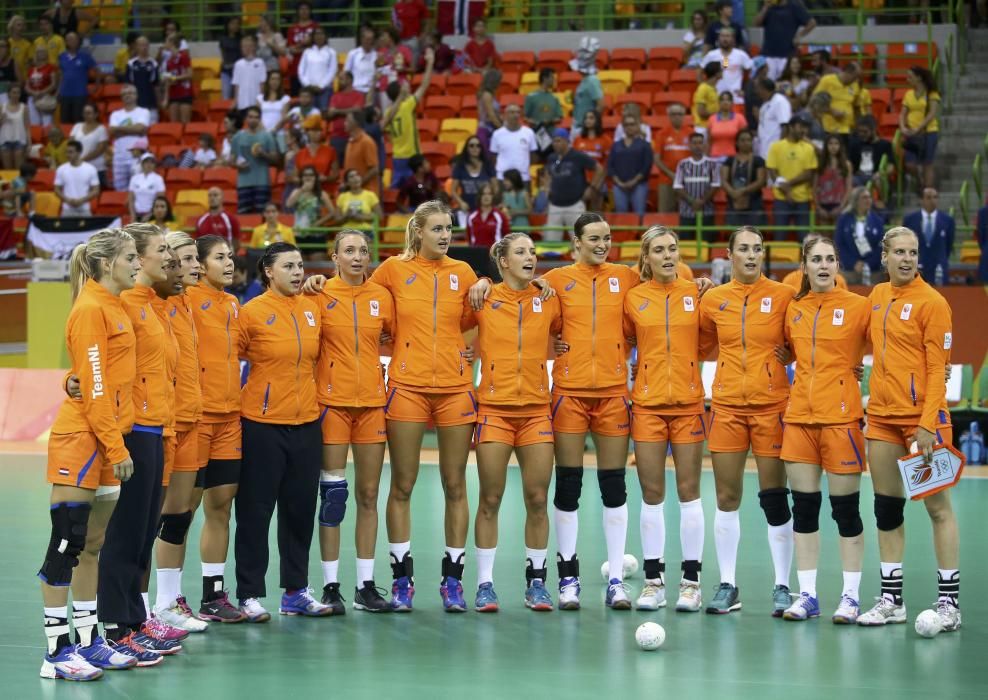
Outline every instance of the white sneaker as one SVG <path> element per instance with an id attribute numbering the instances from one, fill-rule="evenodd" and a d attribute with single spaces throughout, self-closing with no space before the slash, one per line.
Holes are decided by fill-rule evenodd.
<path id="1" fill-rule="evenodd" d="M 248 622 L 260 623 L 270 621 L 270 614 L 261 604 L 257 598 L 248 598 L 240 602 L 239 610 L 247 617 Z"/>
<path id="2" fill-rule="evenodd" d="M 941 622 L 942 631 L 946 632 L 955 631 L 961 627 L 961 610 L 950 601 L 941 599 L 936 604 L 935 611 L 939 617 Z"/>
<path id="3" fill-rule="evenodd" d="M 187 606 L 181 605 L 178 601 L 174 601 L 168 608 L 155 608 L 154 612 L 155 616 L 165 623 L 171 626 L 185 631 L 199 633 L 206 631 L 208 628 L 208 623 L 195 617 Z"/>
<path id="4" fill-rule="evenodd" d="M 605 599 L 605 605 L 610 608 L 616 610 L 631 610 L 631 602 L 628 593 L 628 587 L 620 579 L 612 578 L 609 583 Z"/>
<path id="5" fill-rule="evenodd" d="M 847 595 L 842 595 L 838 608 L 832 615 L 832 622 L 835 624 L 855 624 L 860 614 L 859 602 Z"/>
<path id="6" fill-rule="evenodd" d="M 857 619 L 857 624 L 863 626 L 880 626 L 888 624 L 899 624 L 907 622 L 907 616 L 906 609 L 904 604 L 897 605 L 883 596 L 878 598 L 875 606 L 870 610 L 860 615 Z"/>
<path id="7" fill-rule="evenodd" d="M 699 612 L 702 607 L 702 595 L 699 582 L 696 582 L 683 579 L 680 583 L 679 588 L 679 597 L 676 603 L 676 610 L 680 612 Z"/>
<path id="8" fill-rule="evenodd" d="M 578 577 L 566 577 L 561 580 L 559 586 L 559 610 L 576 610 L 580 609 L 580 602 L 579 597 L 581 589 L 580 585 L 580 581 Z"/>
<path id="9" fill-rule="evenodd" d="M 665 587 L 662 579 L 646 579 L 641 593 L 636 602 L 636 608 L 639 610 L 657 610 L 661 608 L 667 605 Z"/>

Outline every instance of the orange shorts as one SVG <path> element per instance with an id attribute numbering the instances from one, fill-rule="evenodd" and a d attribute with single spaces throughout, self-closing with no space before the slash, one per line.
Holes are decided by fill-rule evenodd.
<path id="1" fill-rule="evenodd" d="M 819 465 L 825 471 L 837 474 L 854 474 L 864 472 L 866 468 L 863 432 L 858 421 L 841 425 L 813 425 L 787 424 L 784 429 L 783 444 L 780 458 L 787 462 Z"/>
<path id="2" fill-rule="evenodd" d="M 876 417 L 868 417 L 865 436 L 869 440 L 875 440 L 900 445 L 908 451 L 915 438 L 916 431 L 918 426 L 914 424 L 905 424 L 886 421 Z M 949 417 L 941 410 L 938 414 L 938 422 L 936 428 L 936 435 L 938 443 L 951 445 L 953 437 L 952 426 L 949 421 Z"/>
<path id="3" fill-rule="evenodd" d="M 241 423 L 239 418 L 217 423 L 206 423 L 200 422 L 198 430 L 198 467 L 201 468 L 207 465 L 210 460 L 240 460 L 242 456 L 242 442 Z"/>
<path id="4" fill-rule="evenodd" d="M 320 422 L 322 433 L 322 443 L 326 445 L 349 444 L 368 444 L 385 442 L 387 437 L 385 416 L 383 407 L 334 407 L 321 405 Z"/>
<path id="5" fill-rule="evenodd" d="M 199 429 L 197 424 L 180 424 L 176 426 L 175 445 L 173 472 L 196 472 L 200 469 L 199 460 L 199 440 L 198 435 Z"/>
<path id="6" fill-rule="evenodd" d="M 162 486 L 168 487 L 170 481 L 171 474 L 174 469 L 178 439 L 175 435 L 165 435 L 163 438 L 163 453 L 164 459 L 162 481 Z"/>
<path id="7" fill-rule="evenodd" d="M 624 437 L 629 435 L 631 426 L 631 405 L 624 396 L 595 398 L 560 395 L 553 392 L 551 403 L 551 413 L 554 432 L 582 434 L 590 432 L 605 436 Z"/>
<path id="8" fill-rule="evenodd" d="M 632 407 L 632 439 L 636 442 L 670 442 L 674 444 L 687 444 L 703 442 L 706 437 L 706 422 L 703 414 L 689 415 L 662 415 L 648 412 L 647 409 L 639 409 Z"/>
<path id="9" fill-rule="evenodd" d="M 94 490 L 101 485 L 111 485 L 117 483 L 113 476 L 113 469 L 95 435 L 89 432 L 66 434 L 51 434 L 48 443 L 47 481 L 52 484 L 71 486 Z"/>
<path id="10" fill-rule="evenodd" d="M 518 447 L 541 443 L 554 443 L 552 419 L 547 412 L 543 415 L 529 416 L 506 416 L 487 413 L 482 407 L 478 417 L 475 438 L 476 443 L 496 442 Z"/>
<path id="11" fill-rule="evenodd" d="M 755 456 L 778 457 L 782 448 L 784 424 L 783 420 L 784 410 L 774 410 L 764 413 L 752 415 L 738 415 L 723 409 L 712 410 L 708 427 L 709 437 L 708 447 L 710 451 L 726 453 L 747 451 L 750 449 Z"/>
<path id="12" fill-rule="evenodd" d="M 472 424 L 476 422 L 478 406 L 473 391 L 461 391 L 446 394 L 424 393 L 396 386 L 389 389 L 387 402 L 384 406 L 387 420 L 426 423 L 430 420 L 438 427 L 443 427 Z"/>

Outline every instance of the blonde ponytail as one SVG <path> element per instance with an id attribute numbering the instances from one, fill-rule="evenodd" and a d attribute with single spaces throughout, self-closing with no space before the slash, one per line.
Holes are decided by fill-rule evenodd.
<path id="1" fill-rule="evenodd" d="M 111 265 L 126 243 L 134 241 L 133 237 L 122 229 L 105 229 L 96 233 L 85 243 L 81 243 L 74 248 L 70 258 L 69 275 L 73 301 L 77 298 L 86 282 L 90 279 L 99 281 L 103 275 L 102 261 L 106 261 Z"/>
<path id="2" fill-rule="evenodd" d="M 421 234 L 425 227 L 428 217 L 437 214 L 451 216 L 451 211 L 445 203 L 439 200 L 432 200 L 421 203 L 416 209 L 406 225 L 405 240 L 405 247 L 399 259 L 403 261 L 410 261 L 416 256 L 421 248 Z"/>

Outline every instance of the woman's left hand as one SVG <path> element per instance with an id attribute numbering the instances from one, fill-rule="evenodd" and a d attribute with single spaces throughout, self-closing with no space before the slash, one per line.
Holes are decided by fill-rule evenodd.
<path id="1" fill-rule="evenodd" d="M 492 287 L 491 281 L 485 278 L 479 280 L 467 290 L 471 306 L 474 311 L 480 311 L 483 307 L 485 301 L 490 294 Z"/>
<path id="2" fill-rule="evenodd" d="M 556 296 L 556 292 L 548 282 L 541 278 L 532 280 L 532 285 L 541 290 L 540 298 L 544 301 Z"/>
<path id="3" fill-rule="evenodd" d="M 695 279 L 696 284 L 698 289 L 698 297 L 702 298 L 702 297 L 707 291 L 715 286 L 713 282 L 709 278 L 705 277 L 700 277 Z"/>
<path id="4" fill-rule="evenodd" d="M 790 364 L 793 358 L 791 350 L 788 345 L 777 345 L 774 351 L 776 357 L 781 364 L 786 365 Z"/>

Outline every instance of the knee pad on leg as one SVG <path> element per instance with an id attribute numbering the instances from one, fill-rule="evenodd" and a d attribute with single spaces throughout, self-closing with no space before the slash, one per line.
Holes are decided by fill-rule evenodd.
<path id="1" fill-rule="evenodd" d="M 339 527 L 345 515 L 348 496 L 348 485 L 346 480 L 320 482 L 320 490 L 321 502 L 319 514 L 319 524 L 323 527 Z"/>
<path id="2" fill-rule="evenodd" d="M 193 515 L 191 511 L 187 511 L 183 513 L 176 513 L 162 514 L 160 518 L 158 536 L 162 541 L 176 545 L 180 545 L 184 544 L 187 533 L 192 521 Z"/>
<path id="3" fill-rule="evenodd" d="M 626 468 L 602 470 L 598 468 L 597 475 L 602 501 L 604 506 L 610 508 L 616 508 L 626 504 L 627 500 L 625 478 Z"/>
<path id="4" fill-rule="evenodd" d="M 576 467 L 556 466 L 555 471 L 556 476 L 554 500 L 554 506 L 562 511 L 572 512 L 578 509 L 582 489 L 583 467 Z"/>
<path id="5" fill-rule="evenodd" d="M 904 520 L 904 510 L 906 498 L 888 496 L 880 494 L 875 494 L 874 506 L 877 528 L 882 531 L 889 531 L 894 530 L 903 524 Z"/>
<path id="6" fill-rule="evenodd" d="M 836 523 L 841 537 L 855 537 L 863 533 L 863 524 L 860 516 L 859 501 L 859 491 L 851 494 L 840 496 L 829 496 L 832 508 L 832 518 Z"/>
<path id="7" fill-rule="evenodd" d="M 787 498 L 789 490 L 785 488 L 773 488 L 764 490 L 759 492 L 760 505 L 764 512 L 767 521 L 770 526 L 781 526 L 788 522 L 792 516 Z"/>
<path id="8" fill-rule="evenodd" d="M 85 547 L 89 514 L 92 508 L 89 503 L 72 503 L 53 504 L 50 509 L 52 531 L 44 562 L 38 574 L 41 579 L 52 586 L 69 586 L 72 579 L 72 569 L 79 564 L 78 557 Z"/>
<path id="9" fill-rule="evenodd" d="M 819 516 L 822 500 L 822 492 L 804 492 L 792 490 L 793 502 L 792 510 L 793 522 L 793 531 L 797 533 L 806 534 L 816 533 L 819 529 Z"/>

